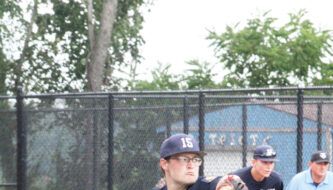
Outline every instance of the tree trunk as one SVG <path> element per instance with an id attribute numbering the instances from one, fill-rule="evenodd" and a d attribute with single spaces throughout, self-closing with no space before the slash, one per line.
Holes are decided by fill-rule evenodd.
<path id="1" fill-rule="evenodd" d="M 103 82 L 105 65 L 107 58 L 108 54 L 108 50 L 110 46 L 113 27 L 113 25 L 116 19 L 116 15 L 118 0 L 104 0 L 102 13 L 101 14 L 100 28 L 97 35 L 93 34 L 95 30 L 93 22 L 93 11 L 92 0 L 87 0 L 88 14 L 88 35 L 90 47 L 90 52 L 87 61 L 87 76 L 88 90 L 96 92 L 97 91 L 101 91 Z M 86 134 L 84 138 L 86 139 L 85 154 L 84 159 L 85 167 L 87 170 L 84 177 L 85 183 L 85 190 L 91 190 L 97 188 L 98 184 L 95 180 L 97 179 L 94 175 L 93 169 L 99 169 L 92 164 L 96 164 L 94 158 L 98 155 L 95 149 L 99 149 L 94 145 L 99 138 L 98 137 L 94 127 L 94 118 L 92 114 L 86 117 L 85 126 Z"/>
<path id="2" fill-rule="evenodd" d="M 21 77 L 22 75 L 22 66 L 25 60 L 26 55 L 29 47 L 28 48 L 28 44 L 32 36 L 32 31 L 33 25 L 35 22 L 37 15 L 38 1 L 36 0 L 34 0 L 33 8 L 31 17 L 29 25 L 27 27 L 26 34 L 22 50 L 20 57 L 16 64 L 14 71 L 15 77 L 15 87 L 14 91 L 16 90 L 18 86 L 22 85 Z"/>
<path id="3" fill-rule="evenodd" d="M 103 72 L 106 60 L 109 46 L 110 48 L 112 30 L 116 17 L 116 12 L 117 8 L 118 0 L 104 0 L 103 9 L 101 15 L 101 22 L 100 29 L 97 36 L 96 40 L 94 42 L 92 50 L 90 54 L 90 57 L 87 62 L 87 72 L 88 86 L 88 90 L 93 91 L 100 91 L 102 86 L 103 78 L 104 73 Z M 93 39 L 89 39 L 90 41 L 93 42 Z"/>

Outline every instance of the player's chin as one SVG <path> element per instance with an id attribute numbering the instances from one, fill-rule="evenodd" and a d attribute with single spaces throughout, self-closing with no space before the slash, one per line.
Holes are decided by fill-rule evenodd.
<path id="1" fill-rule="evenodd" d="M 264 177 L 269 177 L 271 173 L 272 172 L 266 172 L 264 175 Z"/>
<path id="2" fill-rule="evenodd" d="M 271 174 L 272 173 L 267 173 L 266 172 L 265 177 L 269 177 Z"/>
<path id="3" fill-rule="evenodd" d="M 191 176 L 187 175 L 184 179 L 186 184 L 191 184 L 195 183 L 198 178 L 198 176 L 192 175 Z"/>

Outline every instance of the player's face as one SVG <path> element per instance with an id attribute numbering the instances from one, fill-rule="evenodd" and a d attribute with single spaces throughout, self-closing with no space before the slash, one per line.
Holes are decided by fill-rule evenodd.
<path id="1" fill-rule="evenodd" d="M 321 178 L 325 177 L 325 176 L 327 172 L 329 167 L 329 163 L 327 162 L 319 163 L 311 162 L 310 165 L 310 167 L 312 175 L 313 176 L 317 178 Z"/>
<path id="2" fill-rule="evenodd" d="M 254 160 L 253 161 L 253 167 L 255 171 L 259 178 L 269 177 L 274 168 L 275 164 L 275 162 L 270 161 Z"/>
<path id="3" fill-rule="evenodd" d="M 172 182 L 177 184 L 180 185 L 186 185 L 193 184 L 198 179 L 199 167 L 200 166 L 202 161 L 200 157 L 196 154 L 190 153 L 184 153 L 182 154 L 175 155 L 170 157 L 170 159 L 166 161 L 164 170 L 166 175 Z"/>

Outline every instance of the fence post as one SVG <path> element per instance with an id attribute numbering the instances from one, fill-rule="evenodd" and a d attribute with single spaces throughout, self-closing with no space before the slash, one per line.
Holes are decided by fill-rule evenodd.
<path id="1" fill-rule="evenodd" d="M 204 93 L 200 92 L 199 95 L 199 147 L 201 151 L 204 151 L 205 149 L 204 143 L 205 141 L 204 137 L 205 133 L 205 97 Z M 202 176 L 204 175 L 204 165 L 203 163 L 200 167 L 199 171 L 199 175 Z"/>
<path id="2" fill-rule="evenodd" d="M 242 161 L 243 167 L 246 167 L 247 157 L 247 107 L 248 106 L 244 105 L 242 107 Z"/>
<path id="3" fill-rule="evenodd" d="M 98 149 L 98 142 L 99 138 L 98 127 L 97 121 L 98 123 L 97 116 L 97 111 L 94 111 L 93 114 L 93 151 L 93 166 L 92 166 L 93 188 L 92 190 L 97 190 L 99 177 L 98 159 L 99 152 Z M 94 97 L 93 102 L 93 109 L 95 109 L 97 105 L 96 100 Z"/>
<path id="4" fill-rule="evenodd" d="M 302 89 L 298 89 L 297 98 L 297 154 L 297 173 L 301 172 L 303 170 L 302 166 L 303 160 L 303 107 L 304 97 L 304 93 Z"/>
<path id="5" fill-rule="evenodd" d="M 322 102 L 321 102 L 317 104 L 317 150 L 322 150 Z"/>
<path id="6" fill-rule="evenodd" d="M 114 111 L 114 96 L 111 94 L 109 94 L 108 99 L 108 181 L 107 186 L 108 190 L 112 190 L 113 188 L 113 161 L 114 143 L 113 135 L 114 133 L 114 118 L 115 120 Z"/>
<path id="7" fill-rule="evenodd" d="M 171 122 L 172 118 L 171 120 L 171 114 L 169 109 L 167 107 L 166 112 L 166 127 L 167 137 L 170 137 L 171 135 Z"/>
<path id="8" fill-rule="evenodd" d="M 27 135 L 26 126 L 23 108 L 24 107 L 22 87 L 18 87 L 17 91 L 16 104 L 17 129 L 17 181 L 17 190 L 26 190 L 27 168 Z"/>
<path id="9" fill-rule="evenodd" d="M 183 131 L 185 134 L 189 134 L 189 117 L 188 108 L 189 110 L 188 105 L 188 99 L 186 95 L 183 100 L 183 128 L 184 126 Z"/>

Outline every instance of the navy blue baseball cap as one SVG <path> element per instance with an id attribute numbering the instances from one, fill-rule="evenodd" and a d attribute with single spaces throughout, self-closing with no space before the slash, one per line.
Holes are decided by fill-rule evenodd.
<path id="1" fill-rule="evenodd" d="M 160 148 L 160 156 L 161 158 L 165 158 L 176 154 L 183 153 L 193 153 L 197 154 L 201 156 L 203 156 L 206 154 L 202 151 L 200 151 L 198 142 L 193 138 L 193 136 L 185 134 L 175 134 L 166 139 L 165 139 Z"/>
<path id="2" fill-rule="evenodd" d="M 255 148 L 255 150 L 253 156 L 254 159 L 259 160 L 271 162 L 275 162 L 279 160 L 277 159 L 276 158 L 276 151 L 269 145 L 260 145 Z"/>

